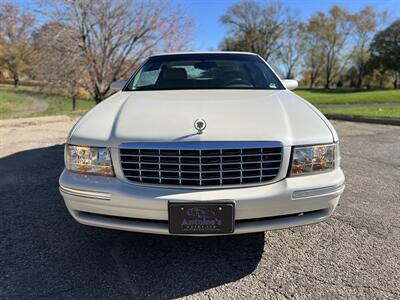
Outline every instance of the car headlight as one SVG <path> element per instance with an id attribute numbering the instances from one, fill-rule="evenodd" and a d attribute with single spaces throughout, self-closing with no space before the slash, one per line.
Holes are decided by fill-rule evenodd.
<path id="1" fill-rule="evenodd" d="M 320 145 L 308 146 L 294 147 L 293 150 L 291 165 L 290 175 L 293 176 L 313 174 L 330 170 L 335 169 L 338 163 L 338 153 L 337 144 L 331 144 L 327 145 Z"/>
<path id="2" fill-rule="evenodd" d="M 66 168 L 71 171 L 76 172 L 88 174 L 94 174 L 108 176 L 114 176 L 114 173 L 111 158 L 110 152 L 108 148 L 101 147 L 93 147 L 70 145 L 67 144 L 65 150 Z"/>

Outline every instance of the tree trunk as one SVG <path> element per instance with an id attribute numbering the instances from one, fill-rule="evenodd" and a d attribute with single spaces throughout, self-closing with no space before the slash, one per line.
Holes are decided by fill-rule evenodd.
<path id="1" fill-rule="evenodd" d="M 311 90 L 314 86 L 316 79 L 317 76 L 313 76 L 315 75 L 312 73 L 310 75 L 310 80 L 309 87 Z"/>
<path id="2" fill-rule="evenodd" d="M 356 86 L 358 88 L 360 88 L 362 85 L 362 74 L 361 71 L 358 75 Z"/>
<path id="3" fill-rule="evenodd" d="M 106 94 L 108 93 L 109 89 L 109 88 L 104 90 L 104 89 L 100 87 L 103 85 L 96 83 L 94 87 L 94 93 L 92 94 L 94 102 L 95 100 L 96 104 L 98 104 L 106 98 Z"/>
<path id="4" fill-rule="evenodd" d="M 96 103 L 97 104 L 98 104 L 105 99 L 105 93 L 101 93 L 96 91 L 95 96 L 94 94 L 94 99 Z"/>
<path id="5" fill-rule="evenodd" d="M 77 97 L 78 96 L 74 95 L 72 97 L 72 111 L 75 111 L 76 109 L 76 101 Z"/>
<path id="6" fill-rule="evenodd" d="M 291 68 L 289 68 L 286 74 L 286 79 L 292 79 L 292 77 L 293 77 Z"/>
<path id="7" fill-rule="evenodd" d="M 19 78 L 18 74 L 14 74 L 13 76 L 14 86 L 16 89 L 18 87 L 19 79 Z"/>
<path id="8" fill-rule="evenodd" d="M 329 89 L 330 88 L 331 80 L 331 73 L 327 71 L 326 70 L 325 83 L 325 89 Z"/>

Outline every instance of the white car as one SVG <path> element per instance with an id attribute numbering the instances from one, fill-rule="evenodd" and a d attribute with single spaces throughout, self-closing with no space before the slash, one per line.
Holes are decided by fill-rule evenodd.
<path id="1" fill-rule="evenodd" d="M 79 120 L 69 134 L 65 148 L 65 168 L 59 180 L 61 193 L 68 209 L 75 220 L 83 224 L 107 228 L 147 233 L 203 236 L 208 235 L 249 233 L 315 223 L 326 219 L 332 214 L 344 189 L 344 175 L 340 167 L 339 140 L 333 126 L 315 107 L 289 90 L 298 86 L 295 80 L 281 80 L 262 58 L 255 54 L 238 52 L 212 52 L 208 53 L 181 53 L 158 55 L 148 58 L 119 91 L 95 107 Z"/>

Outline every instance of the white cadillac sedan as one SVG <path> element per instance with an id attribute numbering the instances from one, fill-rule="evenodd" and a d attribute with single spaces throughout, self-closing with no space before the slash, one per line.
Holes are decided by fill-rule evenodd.
<path id="1" fill-rule="evenodd" d="M 60 191 L 73 218 L 80 223 L 100 227 L 146 233 L 200 236 L 257 232 L 315 223 L 327 219 L 333 212 L 344 189 L 344 175 L 340 167 L 339 143 L 337 134 L 327 119 L 311 104 L 290 91 L 298 86 L 295 80 L 281 80 L 262 58 L 252 53 L 230 52 L 210 53 L 182 53 L 159 55 L 149 57 L 124 85 L 122 89 L 89 111 L 71 130 L 65 148 L 65 168 L 60 178 Z"/>

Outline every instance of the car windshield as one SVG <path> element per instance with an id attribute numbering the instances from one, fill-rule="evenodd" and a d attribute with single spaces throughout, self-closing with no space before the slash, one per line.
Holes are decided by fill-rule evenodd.
<path id="1" fill-rule="evenodd" d="M 257 55 L 241 54 L 179 54 L 175 55 L 170 55 L 156 56 L 149 58 L 133 77 L 130 80 L 125 90 L 163 90 L 198 89 L 265 89 L 269 90 L 284 89 L 283 85 L 269 67 Z"/>

